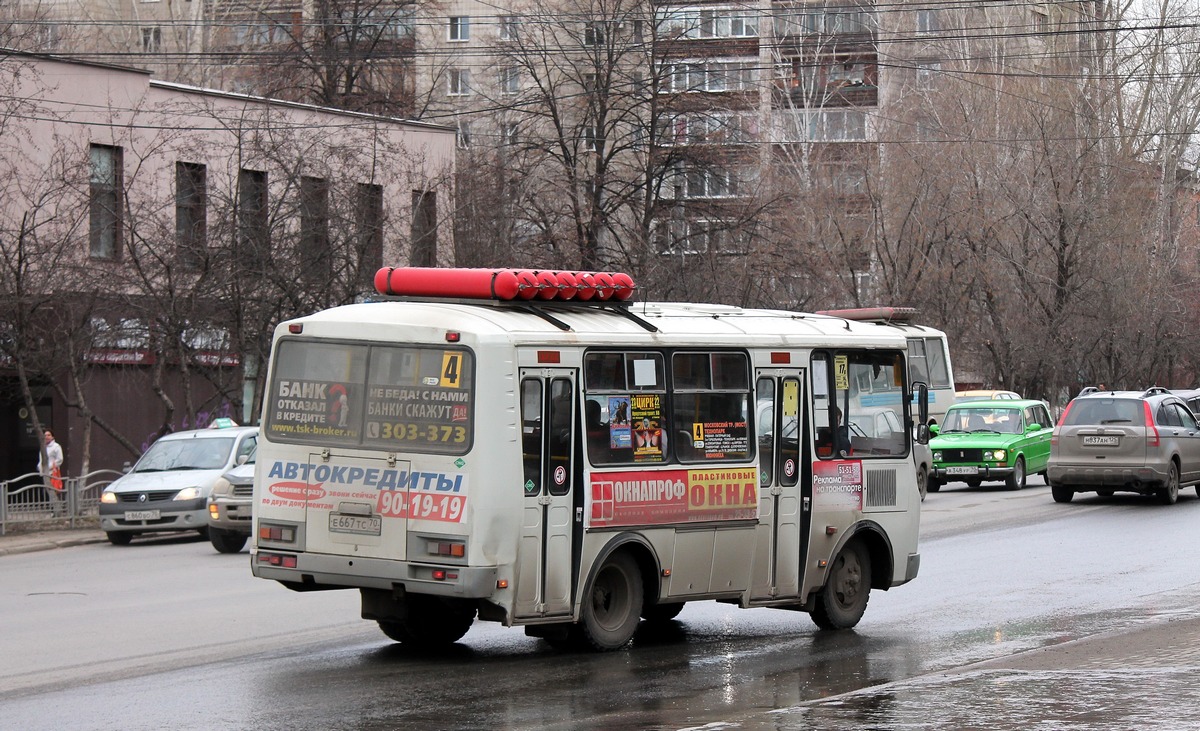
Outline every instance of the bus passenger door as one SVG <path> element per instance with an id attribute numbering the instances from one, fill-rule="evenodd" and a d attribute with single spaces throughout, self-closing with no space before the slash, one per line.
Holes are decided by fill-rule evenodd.
<path id="1" fill-rule="evenodd" d="M 751 590 L 751 601 L 763 602 L 798 597 L 801 585 L 802 527 L 808 509 L 803 487 L 809 481 L 802 479 L 803 464 L 801 448 L 805 418 L 804 371 L 800 369 L 759 371 L 756 384 L 756 429 L 759 453 L 759 528 Z"/>
<path id="2" fill-rule="evenodd" d="M 574 371 L 561 369 L 526 369 L 521 372 L 522 446 L 524 472 L 521 538 L 518 552 L 515 615 L 520 618 L 569 616 L 572 609 L 573 517 L 576 404 L 576 377 Z"/>

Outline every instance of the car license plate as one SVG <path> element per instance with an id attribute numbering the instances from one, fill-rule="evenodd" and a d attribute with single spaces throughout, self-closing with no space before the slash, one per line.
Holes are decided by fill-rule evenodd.
<path id="1" fill-rule="evenodd" d="M 974 475 L 978 473 L 978 468 L 975 466 L 949 466 L 945 468 L 946 474 L 953 475 Z"/>
<path id="2" fill-rule="evenodd" d="M 1115 435 L 1103 436 L 1095 435 L 1093 436 L 1084 436 L 1082 442 L 1084 446 L 1119 446 L 1119 436 Z"/>
<path id="3" fill-rule="evenodd" d="M 161 516 L 160 510 L 141 510 L 139 511 L 125 511 L 124 518 L 127 521 L 159 520 Z"/>
<path id="4" fill-rule="evenodd" d="M 379 536 L 381 532 L 382 516 L 367 516 L 331 513 L 329 517 L 329 528 L 331 532 Z"/>

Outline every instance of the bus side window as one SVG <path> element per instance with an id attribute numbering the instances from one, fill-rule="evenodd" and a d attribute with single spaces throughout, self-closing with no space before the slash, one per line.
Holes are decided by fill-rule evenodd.
<path id="1" fill-rule="evenodd" d="M 521 385 L 521 414 L 523 475 L 526 494 L 539 494 L 541 490 L 542 461 L 541 452 L 542 430 L 541 422 L 543 395 L 542 382 L 536 379 L 525 379 Z"/>
<path id="2" fill-rule="evenodd" d="M 593 464 L 604 464 L 611 460 L 609 424 L 603 420 L 603 409 L 600 401 L 594 398 L 588 398 L 585 402 L 585 428 L 589 458 Z"/>
<path id="3" fill-rule="evenodd" d="M 770 485 L 774 476 L 775 444 L 775 384 L 772 378 L 760 378 L 757 383 L 756 412 L 756 420 L 755 427 L 758 437 L 758 443 L 760 458 L 761 482 L 765 485 Z"/>

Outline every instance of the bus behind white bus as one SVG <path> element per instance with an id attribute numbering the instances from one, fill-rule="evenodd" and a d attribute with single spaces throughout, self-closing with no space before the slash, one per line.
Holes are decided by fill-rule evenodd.
<path id="1" fill-rule="evenodd" d="M 821 629 L 853 628 L 864 614 L 871 591 L 900 586 L 917 576 L 920 494 L 912 454 L 914 443 L 927 441 L 926 386 L 910 381 L 909 342 L 896 328 L 818 315 L 701 304 L 631 302 L 632 280 L 625 275 L 408 268 L 379 271 L 380 300 L 339 307 L 281 323 L 275 331 L 255 474 L 253 574 L 299 591 L 353 588 L 361 593 L 361 614 L 394 640 L 422 648 L 454 643 L 478 620 L 517 626 L 554 644 L 612 650 L 676 617 L 687 602 L 713 600 L 743 607 L 770 607 L 807 612 Z"/>
<path id="2" fill-rule="evenodd" d="M 894 328 L 905 335 L 908 340 L 909 381 L 926 383 L 929 393 L 929 417 L 935 423 L 942 423 L 947 409 L 956 402 L 956 389 L 946 334 L 940 330 L 913 322 L 917 314 L 917 309 L 908 307 L 871 307 L 835 310 L 823 310 L 818 313 L 861 322 L 874 322 Z"/>

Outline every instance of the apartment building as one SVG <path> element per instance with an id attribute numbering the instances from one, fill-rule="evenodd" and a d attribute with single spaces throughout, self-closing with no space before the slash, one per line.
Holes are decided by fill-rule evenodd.
<path id="1" fill-rule="evenodd" d="M 426 3 L 302 4 L 273 1 L 230 5 L 205 2 L 199 14 L 203 49 L 213 54 L 195 72 L 215 85 L 361 109 L 391 109 L 456 128 L 459 152 L 478 169 L 493 168 L 534 181 L 529 191 L 514 183 L 512 195 L 562 202 L 533 214 L 548 241 L 570 238 L 569 229 L 582 230 L 583 246 L 604 249 L 592 259 L 630 259 L 637 245 L 678 259 L 713 254 L 736 256 L 836 238 L 857 283 L 870 282 L 874 255 L 865 243 L 877 235 L 884 193 L 906 170 L 889 173 L 889 162 L 906 159 L 888 150 L 961 137 L 982 119 L 953 119 L 946 113 L 962 98 L 1020 85 L 1025 99 L 1062 99 L 1064 81 L 1092 67 L 1095 31 L 1104 7 L 1098 0 L 1043 4 L 816 2 L 796 0 L 640 0 L 599 3 L 588 0 L 441 0 Z M 138 16 L 150 17 L 154 3 L 142 3 Z M 517 212 L 539 208 L 534 202 L 516 205 Z M 558 216 L 565 222 L 558 228 L 543 221 Z"/>

